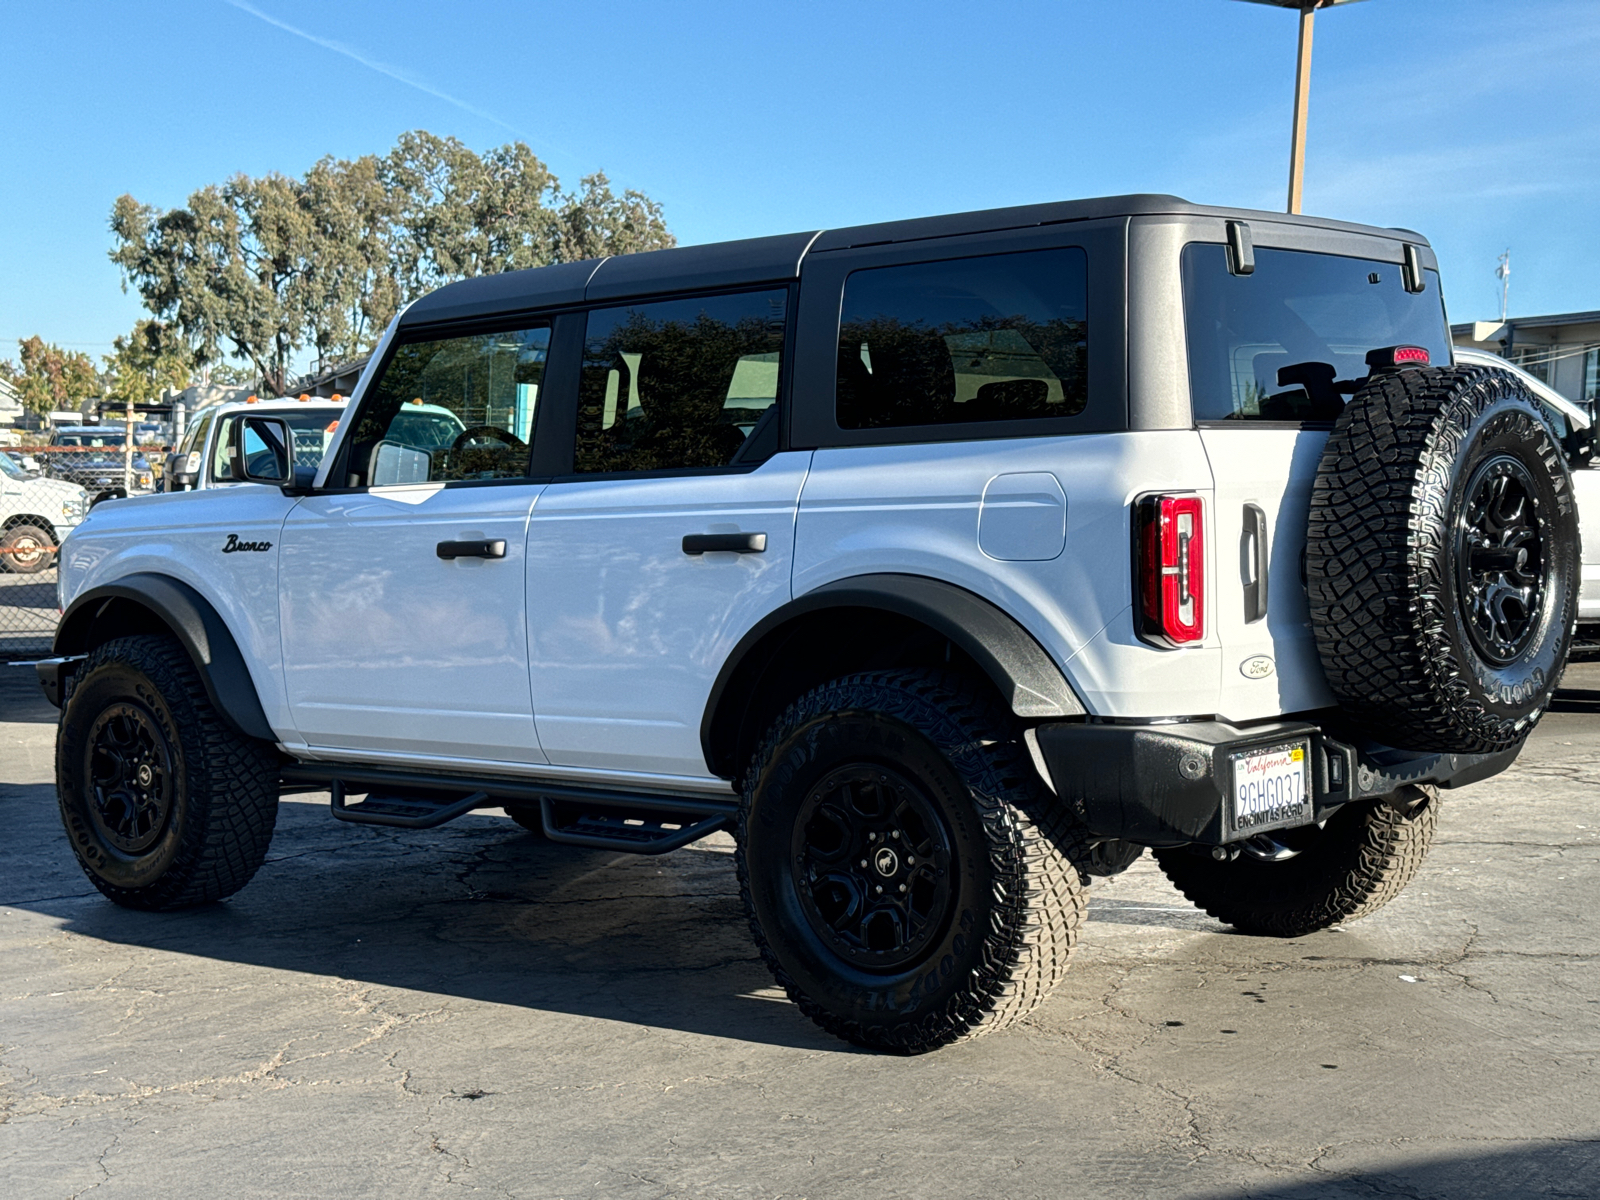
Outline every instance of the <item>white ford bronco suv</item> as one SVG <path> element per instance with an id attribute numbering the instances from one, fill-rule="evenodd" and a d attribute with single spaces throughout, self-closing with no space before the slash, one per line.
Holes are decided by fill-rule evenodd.
<path id="1" fill-rule="evenodd" d="M 1579 547 L 1570 476 L 1547 419 L 1512 374 L 1453 363 L 1433 251 L 1417 234 L 1142 195 L 1015 208 L 654 252 L 466 280 L 417 300 L 386 331 L 315 473 L 295 466 L 283 418 L 245 415 L 234 451 L 237 486 L 100 505 L 64 543 L 57 655 L 38 670 L 59 705 L 58 790 L 67 835 L 90 880 L 117 904 L 159 910 L 215 901 L 243 887 L 264 860 L 281 793 L 327 790 L 340 820 L 421 828 L 492 806 L 554 842 L 656 854 L 728 828 L 752 932 L 772 972 L 803 1012 L 840 1037 L 889 1052 L 921 1052 L 1016 1021 L 1061 978 L 1084 917 L 1089 876 L 1123 869 L 1148 847 L 1181 892 L 1218 919 L 1255 934 L 1294 936 L 1373 912 L 1412 878 L 1433 836 L 1440 790 L 1490 777 L 1513 761 L 1560 676 L 1576 615 Z"/>

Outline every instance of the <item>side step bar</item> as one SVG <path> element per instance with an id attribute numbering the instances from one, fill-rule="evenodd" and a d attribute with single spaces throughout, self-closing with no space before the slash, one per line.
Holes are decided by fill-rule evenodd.
<path id="1" fill-rule="evenodd" d="M 369 792 L 365 801 L 352 805 L 345 802 L 346 789 L 343 780 L 330 780 L 331 813 L 337 819 L 353 823 L 420 829 L 441 825 L 478 807 L 493 804 L 485 791 L 475 791 L 461 799 L 440 798 L 418 795 L 410 796 L 381 794 L 375 791 Z"/>
<path id="2" fill-rule="evenodd" d="M 731 825 L 738 812 L 738 801 L 725 795 L 637 793 L 472 776 L 446 776 L 372 768 L 300 763 L 281 769 L 280 792 L 289 794 L 327 788 L 331 793 L 330 809 L 334 818 L 353 823 L 416 829 L 433 828 L 480 807 L 538 805 L 545 835 L 554 842 L 649 855 L 667 853 Z M 348 793 L 365 791 L 367 798 L 357 803 L 347 802 Z"/>
<path id="3" fill-rule="evenodd" d="M 595 848 L 619 849 L 643 855 L 663 854 L 689 844 L 729 825 L 732 814 L 721 813 L 706 814 L 690 810 L 657 810 L 575 803 L 542 797 L 540 802 L 543 831 L 546 837 L 555 842 Z"/>

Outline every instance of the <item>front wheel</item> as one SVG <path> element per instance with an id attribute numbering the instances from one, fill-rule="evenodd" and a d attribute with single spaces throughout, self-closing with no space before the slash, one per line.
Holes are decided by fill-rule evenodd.
<path id="1" fill-rule="evenodd" d="M 1217 859 L 1203 847 L 1178 847 L 1153 851 L 1162 870 L 1185 897 L 1216 919 L 1249 934 L 1294 938 L 1371 914 L 1399 895 L 1417 874 L 1437 829 L 1438 791 L 1430 787 L 1411 806 L 1385 800 L 1348 803 L 1333 813 L 1325 824 L 1260 836 L 1243 845 L 1236 857 Z"/>
<path id="2" fill-rule="evenodd" d="M 743 788 L 736 855 L 741 891 L 757 945 L 778 982 L 806 1016 L 839 1037 L 868 1048 L 912 1055 L 1012 1024 L 1044 1000 L 1065 970 L 1086 910 L 1087 881 L 1073 861 L 1079 848 L 1070 814 L 1047 798 L 1007 714 L 983 691 L 962 677 L 930 671 L 889 671 L 842 678 L 805 694 L 775 723 L 754 759 Z"/>
<path id="3" fill-rule="evenodd" d="M 64 707 L 57 738 L 57 790 L 62 817 L 74 854 L 94 886 L 115 903 L 135 909 L 168 910 L 219 900 L 243 888 L 263 862 L 273 833 L 278 799 L 278 763 L 272 747 L 235 731 L 210 704 L 198 672 L 182 648 L 168 636 L 137 636 L 113 640 L 92 650 L 79 669 L 76 686 Z"/>
<path id="4" fill-rule="evenodd" d="M 17 524 L 0 534 L 0 568 L 16 574 L 35 574 L 46 570 L 55 562 L 56 542 L 48 530 L 32 524 Z"/>

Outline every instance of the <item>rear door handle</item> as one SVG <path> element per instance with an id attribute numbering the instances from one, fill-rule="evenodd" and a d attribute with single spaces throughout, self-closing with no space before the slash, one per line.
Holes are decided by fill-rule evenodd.
<path id="1" fill-rule="evenodd" d="M 1254 504 L 1244 504 L 1243 509 L 1243 533 L 1241 541 L 1241 565 L 1244 578 L 1244 602 L 1246 623 L 1258 622 L 1267 616 L 1268 602 L 1269 547 L 1266 516 L 1262 508 Z"/>
<path id="2" fill-rule="evenodd" d="M 506 554 L 506 542 L 502 539 L 490 539 L 488 540 L 444 541 L 437 543 L 436 554 L 441 559 L 450 560 L 461 558 L 503 559 Z"/>
<path id="3" fill-rule="evenodd" d="M 685 535 L 682 541 L 683 553 L 697 555 L 709 552 L 759 553 L 766 551 L 767 536 L 764 532 L 740 533 L 714 533 Z"/>

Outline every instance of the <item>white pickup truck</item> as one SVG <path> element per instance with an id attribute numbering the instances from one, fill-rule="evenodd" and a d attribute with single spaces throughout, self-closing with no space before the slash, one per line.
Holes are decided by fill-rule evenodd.
<path id="1" fill-rule="evenodd" d="M 844 1039 L 894 1053 L 921 1052 L 1016 1021 L 1060 979 L 1083 922 L 1089 875 L 1119 870 L 1148 848 L 1184 895 L 1241 931 L 1291 937 L 1370 913 L 1404 888 L 1429 848 L 1444 789 L 1491 777 L 1514 759 L 1560 677 L 1577 611 L 1580 558 L 1571 476 L 1552 420 L 1513 373 L 1453 361 L 1433 252 L 1419 234 L 1144 195 L 1039 205 L 563 264 L 449 285 L 407 307 L 384 335 L 315 472 L 294 464 L 293 431 L 280 415 L 241 416 L 226 487 L 100 504 L 63 547 L 57 656 L 38 667 L 47 694 L 61 706 L 57 781 L 66 835 L 94 886 L 129 908 L 168 909 L 219 900 L 244 886 L 265 858 L 281 792 L 327 789 L 336 819 L 420 828 L 491 806 L 554 842 L 656 854 L 731 828 L 744 902 L 760 953 L 802 1011 Z"/>

